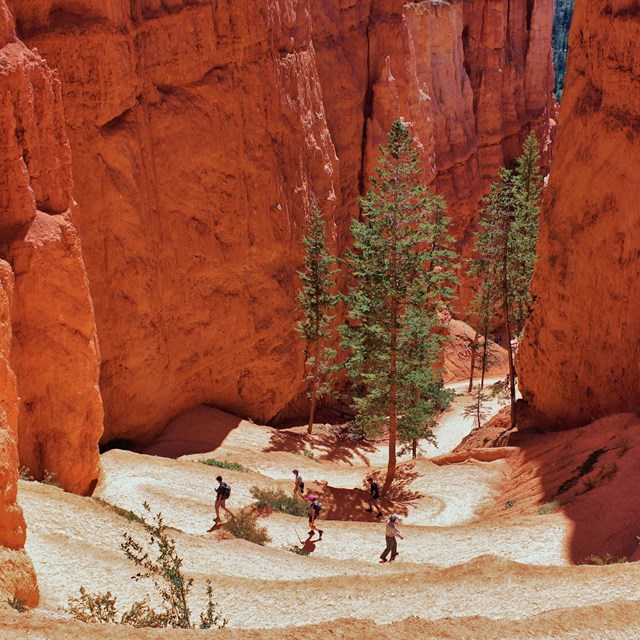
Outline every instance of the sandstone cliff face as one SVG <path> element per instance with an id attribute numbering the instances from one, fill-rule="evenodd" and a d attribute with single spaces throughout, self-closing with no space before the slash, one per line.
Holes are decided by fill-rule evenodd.
<path id="1" fill-rule="evenodd" d="M 637 302 L 640 292 L 640 224 L 638 214 L 640 189 L 636 171 L 639 164 L 640 84 L 635 43 L 640 33 L 638 6 L 635 2 L 597 0 L 577 3 L 570 35 L 569 65 L 560 116 L 557 148 L 541 221 L 539 259 L 534 278 L 535 307 L 520 352 L 519 366 L 523 396 L 546 420 L 564 427 L 586 423 L 609 412 L 637 410 L 640 391 L 640 306 Z"/>
<path id="2" fill-rule="evenodd" d="M 85 494 L 97 480 L 98 470 L 97 444 L 102 431 L 102 408 L 98 387 L 99 358 L 93 310 L 78 237 L 72 223 L 76 205 L 72 197 L 71 156 L 65 129 L 59 80 L 40 56 L 28 49 L 16 38 L 6 4 L 2 1 L 0 7 L 0 241 L 2 252 L 2 281 L 6 295 L 0 299 L 0 313 L 7 332 L 3 337 L 0 367 L 0 408 L 17 439 L 21 462 L 38 479 L 46 470 L 57 475 L 55 479 L 64 489 Z M 18 466 L 12 457 L 10 474 L 14 474 Z"/>
<path id="3" fill-rule="evenodd" d="M 294 331 L 296 275 L 301 261 L 301 234 L 313 199 L 323 208 L 339 251 L 344 250 L 350 219 L 357 214 L 357 197 L 366 187 L 376 150 L 391 122 L 400 115 L 413 123 L 428 178 L 448 200 L 462 252 L 469 249 L 471 223 L 480 197 L 500 165 L 517 153 L 520 140 L 533 124 L 545 136 L 552 82 L 550 51 L 552 0 L 497 0 L 439 3 L 392 0 L 259 0 L 249 3 L 203 0 L 112 0 L 100 4 L 86 0 L 9 0 L 21 37 L 60 72 L 79 211 L 77 221 L 95 309 L 102 356 L 100 384 L 105 411 L 105 441 L 117 438 L 148 439 L 176 414 L 203 402 L 264 421 L 278 415 L 299 395 L 303 352 Z"/>
<path id="4" fill-rule="evenodd" d="M 80 231 L 95 304 L 103 360 L 100 384 L 106 410 L 106 440 L 119 436 L 144 440 L 185 409 L 205 401 L 266 420 L 284 405 L 299 386 L 303 358 L 290 324 L 295 314 L 294 275 L 300 261 L 299 240 L 312 197 L 317 199 L 331 220 L 336 157 L 326 125 L 306 2 L 205 3 L 125 2 L 98 10 L 70 2 L 56 3 L 56 13 L 34 12 L 30 2 L 12 2 L 22 34 L 60 71 L 65 94 L 66 119 L 73 148 Z"/>
<path id="5" fill-rule="evenodd" d="M 31 562 L 24 550 L 26 535 L 26 526 L 22 511 L 17 503 L 18 475 L 19 462 L 16 443 L 18 423 L 18 399 L 15 376 L 10 363 L 12 328 L 10 312 L 14 291 L 14 278 L 10 267 L 4 260 L 0 260 L 0 598 L 4 600 L 16 596 L 32 607 L 38 604 L 39 596 L 35 573 Z M 4 13 L 0 4 L 0 21 Z M 0 22 L 0 34 L 3 28 Z"/>

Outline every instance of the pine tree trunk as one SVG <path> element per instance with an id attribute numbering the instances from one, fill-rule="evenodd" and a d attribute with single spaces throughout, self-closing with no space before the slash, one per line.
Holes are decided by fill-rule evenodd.
<path id="1" fill-rule="evenodd" d="M 390 389 L 390 404 L 389 427 L 388 462 L 386 478 L 381 492 L 384 497 L 386 495 L 395 477 L 396 469 L 397 424 L 396 403 L 396 386 L 393 382 Z M 392 359 L 395 364 L 395 358 Z"/>
<path id="2" fill-rule="evenodd" d="M 412 441 L 412 459 L 414 459 L 414 461 L 417 457 L 417 447 L 418 441 L 415 437 Z"/>
<path id="3" fill-rule="evenodd" d="M 311 391 L 309 417 L 307 431 L 308 435 L 312 433 L 317 402 L 317 396 L 320 353 L 320 342 L 319 338 L 320 330 L 320 292 L 316 288 L 315 299 L 315 308 L 316 308 L 314 324 L 314 329 L 316 338 L 314 360 L 311 377 Z"/>
<path id="4" fill-rule="evenodd" d="M 477 342 L 479 335 L 479 331 L 476 329 L 473 341 L 471 347 L 471 359 L 470 372 L 468 392 L 471 393 L 473 386 L 474 374 L 476 355 L 477 346 Z"/>
<path id="5" fill-rule="evenodd" d="M 389 395 L 389 440 L 387 473 L 382 490 L 382 496 L 386 495 L 395 477 L 396 467 L 397 424 L 397 391 L 396 386 L 397 364 L 397 307 L 395 301 L 392 316 L 392 324 L 390 354 L 390 379 L 391 381 Z"/>
<path id="6" fill-rule="evenodd" d="M 487 362 L 487 355 L 488 333 L 488 323 L 486 323 L 483 332 L 483 350 L 481 372 L 481 380 L 480 389 L 483 390 L 484 388 L 485 379 Z"/>
<path id="7" fill-rule="evenodd" d="M 510 324 L 507 301 L 506 296 L 505 297 L 505 322 L 508 352 L 509 366 L 509 380 L 510 402 L 511 430 L 516 428 L 515 401 L 515 372 L 513 355 L 513 351 L 511 343 L 511 337 Z"/>
<path id="8" fill-rule="evenodd" d="M 307 434 L 311 434 L 313 429 L 315 413 L 317 404 L 317 378 L 316 380 L 317 371 L 314 371 L 312 383 L 310 402 L 309 418 L 308 423 L 307 430 Z M 318 369 L 317 368 L 317 362 L 314 366 L 314 370 Z"/>

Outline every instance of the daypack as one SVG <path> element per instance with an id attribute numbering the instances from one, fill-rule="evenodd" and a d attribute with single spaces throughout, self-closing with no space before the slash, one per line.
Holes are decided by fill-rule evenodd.
<path id="1" fill-rule="evenodd" d="M 316 516 L 319 515 L 319 514 L 323 507 L 321 503 L 317 500 L 314 500 L 312 503 L 312 507 L 314 508 Z"/>
<path id="2" fill-rule="evenodd" d="M 222 482 L 220 486 L 220 494 L 221 498 L 226 500 L 230 497 L 231 491 L 231 487 L 226 482 Z"/>

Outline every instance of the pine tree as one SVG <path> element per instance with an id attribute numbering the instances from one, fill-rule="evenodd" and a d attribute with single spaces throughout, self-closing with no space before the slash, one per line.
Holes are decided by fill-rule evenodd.
<path id="1" fill-rule="evenodd" d="M 524 327 L 524 323 L 531 301 L 530 289 L 536 256 L 540 203 L 543 187 L 543 180 L 539 166 L 540 158 L 538 142 L 535 132 L 531 130 L 524 142 L 521 156 L 516 161 L 516 167 L 513 177 L 513 187 L 517 213 L 514 223 L 514 232 L 518 240 L 517 262 L 515 270 L 514 302 L 516 309 L 514 315 L 516 335 L 520 335 Z"/>
<path id="2" fill-rule="evenodd" d="M 476 308 L 487 328 L 489 317 L 503 326 L 506 338 L 509 364 L 509 384 L 511 407 L 511 426 L 515 429 L 515 373 L 512 340 L 522 331 L 530 303 L 530 287 L 535 259 L 540 198 L 542 191 L 542 178 L 538 167 L 539 157 L 537 138 L 532 130 L 524 143 L 522 155 L 517 159 L 515 172 L 504 168 L 499 171 L 499 180 L 491 185 L 490 193 L 480 214 L 480 229 L 476 235 L 475 247 L 477 255 L 470 273 L 482 279 L 475 301 Z"/>
<path id="3" fill-rule="evenodd" d="M 435 442 L 432 429 L 436 414 L 447 404 L 448 395 L 436 370 L 443 344 L 443 337 L 436 332 L 439 322 L 438 310 L 451 301 L 456 280 L 453 265 L 455 254 L 449 249 L 448 223 L 443 199 L 430 193 L 421 181 L 422 174 L 407 126 L 400 119 L 391 126 L 387 145 L 383 147 L 369 191 L 361 201 L 361 220 L 353 220 L 352 227 L 354 243 L 345 260 L 351 280 L 345 300 L 348 312 L 348 322 L 340 328 L 348 355 L 344 363 L 352 381 L 357 424 L 368 436 L 377 436 L 388 430 L 389 446 L 387 473 L 382 492 L 386 493 L 395 477 L 397 441 L 410 442 L 421 436 Z"/>
<path id="4" fill-rule="evenodd" d="M 305 317 L 298 325 L 298 331 L 306 342 L 305 355 L 305 368 L 307 372 L 305 379 L 309 385 L 309 394 L 310 406 L 307 433 L 312 432 L 317 403 L 327 390 L 327 381 L 326 376 L 330 363 L 335 356 L 335 351 L 327 346 L 332 337 L 329 328 L 334 316 L 329 313 L 339 300 L 333 292 L 335 286 L 334 277 L 337 270 L 335 266 L 336 261 L 327 248 L 325 223 L 319 210 L 313 206 L 307 233 L 303 239 L 305 249 L 304 268 L 299 274 L 302 286 L 298 295 L 298 301 Z"/>

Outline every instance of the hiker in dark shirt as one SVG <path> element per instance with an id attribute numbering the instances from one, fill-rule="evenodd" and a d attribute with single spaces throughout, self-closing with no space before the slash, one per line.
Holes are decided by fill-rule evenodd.
<path id="1" fill-rule="evenodd" d="M 214 522 L 218 522 L 220 519 L 220 509 L 222 509 L 233 518 L 235 516 L 226 507 L 226 499 L 230 497 L 231 487 L 227 483 L 223 482 L 222 476 L 217 476 L 216 479 L 219 484 L 215 491 L 216 492 L 215 509 L 216 516 Z"/>
<path id="2" fill-rule="evenodd" d="M 298 470 L 299 469 L 294 469 L 292 472 L 295 478 L 294 483 L 294 488 L 293 495 L 302 498 L 304 491 L 304 483 L 303 479 Z"/>
<path id="3" fill-rule="evenodd" d="M 375 506 L 377 513 L 376 517 L 378 518 L 382 517 L 382 513 L 378 502 L 380 497 L 379 488 L 377 484 L 372 477 L 368 477 L 367 481 L 370 487 L 369 508 L 365 510 L 368 512 L 373 512 L 373 507 Z"/>
<path id="4" fill-rule="evenodd" d="M 308 535 L 311 537 L 315 531 L 319 534 L 319 540 L 322 539 L 323 530 L 317 528 L 315 523 L 316 519 L 322 508 L 321 503 L 312 495 L 310 495 L 306 498 L 309 502 L 307 509 L 308 509 L 309 525 L 309 530 Z"/>

